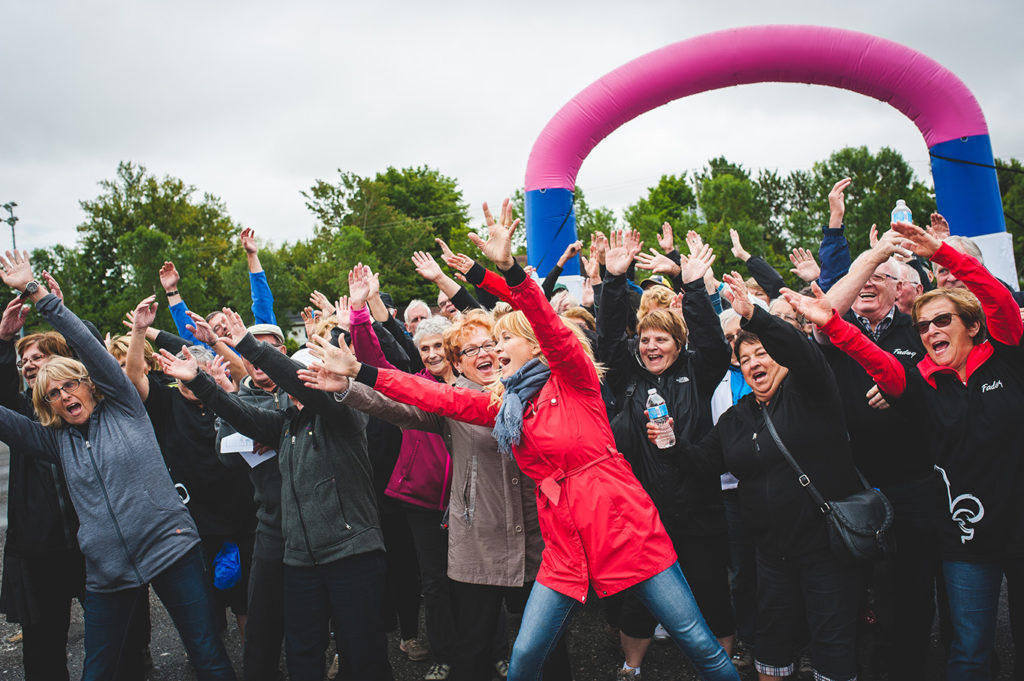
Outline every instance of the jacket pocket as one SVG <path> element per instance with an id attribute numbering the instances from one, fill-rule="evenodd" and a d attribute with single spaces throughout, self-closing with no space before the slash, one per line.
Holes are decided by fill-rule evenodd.
<path id="1" fill-rule="evenodd" d="M 475 516 L 478 474 L 478 458 L 475 453 L 470 460 L 468 469 L 466 473 L 463 492 L 463 500 L 464 510 L 462 515 L 462 519 L 467 526 L 472 526 Z"/>
<path id="2" fill-rule="evenodd" d="M 317 519 L 307 529 L 313 547 L 322 547 L 336 544 L 342 541 L 344 535 L 351 527 L 346 520 L 343 507 L 335 478 L 331 477 L 317 483 L 314 488 L 311 500 L 316 507 L 314 512 L 306 516 Z"/>

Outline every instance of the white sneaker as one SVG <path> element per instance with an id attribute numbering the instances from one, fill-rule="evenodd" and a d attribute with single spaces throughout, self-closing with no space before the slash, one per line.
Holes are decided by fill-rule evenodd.
<path id="1" fill-rule="evenodd" d="M 655 630 L 653 637 L 654 641 L 661 643 L 667 642 L 671 640 L 671 638 L 666 629 L 660 624 L 658 624 Z"/>

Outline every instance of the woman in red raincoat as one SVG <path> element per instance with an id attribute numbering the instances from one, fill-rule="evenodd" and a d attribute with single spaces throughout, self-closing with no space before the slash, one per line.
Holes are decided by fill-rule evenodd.
<path id="1" fill-rule="evenodd" d="M 585 599 L 591 583 L 601 598 L 629 588 L 651 610 L 705 679 L 740 679 L 733 665 L 705 623 L 676 560 L 675 552 L 654 506 L 621 454 L 616 451 L 600 390 L 598 372 L 588 346 L 575 325 L 564 323 L 552 310 L 538 285 L 511 258 L 510 238 L 517 225 L 506 198 L 498 224 L 484 205 L 490 239 L 473 239 L 505 275 L 514 312 L 501 318 L 495 326 L 504 387 L 492 395 L 425 381 L 409 375 L 360 365 L 347 350 L 319 344 L 313 351 L 322 355 L 325 364 L 318 387 L 343 391 L 348 384 L 328 375 L 354 377 L 393 399 L 467 422 L 493 426 L 500 451 L 514 456 L 519 467 L 536 482 L 539 520 L 545 544 L 541 567 L 529 599 L 512 655 L 509 680 L 539 679 L 544 659 L 563 633 L 573 613 Z"/>

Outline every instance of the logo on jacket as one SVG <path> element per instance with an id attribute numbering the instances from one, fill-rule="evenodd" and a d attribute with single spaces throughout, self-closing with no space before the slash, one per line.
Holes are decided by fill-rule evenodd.
<path id="1" fill-rule="evenodd" d="M 918 353 L 914 350 L 897 348 L 892 351 L 892 354 L 898 356 L 904 356 L 915 357 Z"/>
<path id="2" fill-rule="evenodd" d="M 997 380 L 990 383 L 982 385 L 982 391 L 983 393 L 1001 388 L 1004 386 L 1001 380 Z"/>
<path id="3" fill-rule="evenodd" d="M 938 466 L 933 466 L 941 475 L 947 489 L 947 496 L 952 520 L 959 526 L 961 533 L 961 543 L 965 544 L 974 538 L 975 528 L 968 526 L 978 523 L 984 516 L 984 506 L 976 496 L 969 494 L 962 494 L 953 499 L 951 489 L 946 471 Z"/>

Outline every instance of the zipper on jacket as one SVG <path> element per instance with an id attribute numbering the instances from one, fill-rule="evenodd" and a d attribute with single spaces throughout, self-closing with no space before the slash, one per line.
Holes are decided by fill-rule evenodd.
<path id="1" fill-rule="evenodd" d="M 307 530 L 302 513 L 298 495 L 297 495 L 294 484 L 294 455 L 296 440 L 296 436 L 292 435 L 291 439 L 292 449 L 292 454 L 289 459 L 290 486 L 295 503 L 304 537 L 307 551 L 314 565 L 318 565 L 318 562 L 313 554 Z"/>
<path id="2" fill-rule="evenodd" d="M 57 493 L 57 498 L 62 520 L 62 526 L 64 533 L 66 544 L 69 549 L 77 549 L 77 542 L 73 541 L 68 523 L 67 510 L 64 498 L 64 487 L 60 479 L 60 472 L 56 464 L 50 464 L 50 466 L 55 488 Z"/>
<path id="3" fill-rule="evenodd" d="M 90 441 L 86 439 L 85 444 L 92 465 L 98 481 L 100 485 L 108 511 L 126 556 L 140 584 L 145 583 L 134 560 L 132 557 L 116 517 L 111 506 L 108 493 L 93 455 Z"/>

